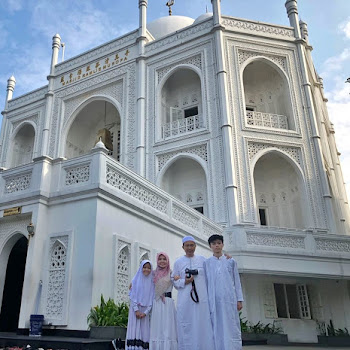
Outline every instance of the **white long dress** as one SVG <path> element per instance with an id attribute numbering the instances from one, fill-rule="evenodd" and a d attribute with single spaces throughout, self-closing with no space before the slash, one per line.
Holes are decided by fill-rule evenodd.
<path id="1" fill-rule="evenodd" d="M 180 280 L 172 282 L 178 291 L 177 306 L 178 347 L 178 350 L 214 350 L 214 345 L 213 334 L 209 310 L 207 290 L 206 279 L 203 266 L 205 260 L 204 256 L 195 256 L 191 258 L 185 256 L 181 257 L 175 261 L 172 277 L 179 274 Z M 185 285 L 185 268 L 198 269 L 198 275 L 194 277 L 197 291 L 199 298 L 199 302 L 195 304 L 190 295 L 192 287 L 192 283 Z"/>
<path id="2" fill-rule="evenodd" d="M 224 255 L 219 258 L 213 256 L 206 260 L 204 264 L 205 272 L 207 277 L 209 304 L 214 334 L 215 350 L 238 350 L 242 349 L 241 332 L 239 316 L 237 309 L 237 301 L 243 301 L 241 285 L 236 261 L 233 259 L 227 259 Z"/>
<path id="3" fill-rule="evenodd" d="M 149 336 L 150 321 L 149 313 L 152 307 L 146 307 L 138 305 L 130 300 L 130 306 L 129 310 L 128 323 L 125 345 L 125 350 L 140 350 L 149 349 Z M 146 317 L 140 319 L 136 318 L 135 311 L 139 311 L 146 314 Z"/>
<path id="4" fill-rule="evenodd" d="M 151 315 L 150 338 L 150 350 L 178 350 L 177 335 L 176 315 L 175 304 L 173 299 L 165 296 L 164 303 L 160 297 L 157 301 L 156 298 L 153 303 Z M 173 286 L 171 285 L 166 291 L 167 293 L 172 291 Z"/>

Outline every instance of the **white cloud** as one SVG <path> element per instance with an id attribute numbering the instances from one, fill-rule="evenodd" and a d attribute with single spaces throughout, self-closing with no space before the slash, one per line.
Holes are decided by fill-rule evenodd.
<path id="1" fill-rule="evenodd" d="M 10 13 L 13 12 L 19 11 L 23 9 L 23 0 L 7 0 L 7 8 Z"/>
<path id="2" fill-rule="evenodd" d="M 344 22 L 339 25 L 339 29 L 344 32 L 346 37 L 349 39 L 350 39 L 350 16 L 347 21 Z"/>

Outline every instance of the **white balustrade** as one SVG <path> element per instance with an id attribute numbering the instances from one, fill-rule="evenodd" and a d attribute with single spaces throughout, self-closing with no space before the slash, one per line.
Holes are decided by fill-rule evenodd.
<path id="1" fill-rule="evenodd" d="M 196 115 L 189 117 L 185 118 L 176 120 L 169 123 L 164 124 L 162 127 L 162 138 L 165 139 L 177 136 L 195 131 L 203 128 L 203 117 L 200 115 Z"/>
<path id="2" fill-rule="evenodd" d="M 282 115 L 275 114 L 269 113 L 265 113 L 253 111 L 246 111 L 247 125 L 252 126 L 258 126 L 266 128 L 283 129 L 288 130 L 288 119 L 286 116 Z"/>

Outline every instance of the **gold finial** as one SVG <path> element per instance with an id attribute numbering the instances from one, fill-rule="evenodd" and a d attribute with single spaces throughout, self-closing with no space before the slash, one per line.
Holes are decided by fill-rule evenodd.
<path id="1" fill-rule="evenodd" d="M 166 4 L 166 6 L 170 7 L 169 8 L 169 16 L 173 15 L 172 14 L 172 11 L 171 6 L 173 6 L 175 1 L 176 0 L 169 0 Z"/>

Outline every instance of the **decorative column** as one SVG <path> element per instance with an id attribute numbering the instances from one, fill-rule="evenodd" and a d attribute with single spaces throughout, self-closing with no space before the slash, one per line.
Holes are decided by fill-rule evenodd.
<path id="1" fill-rule="evenodd" d="M 61 38 L 59 34 L 55 34 L 52 40 L 52 56 L 51 61 L 50 74 L 47 78 L 49 83 L 48 84 L 48 91 L 46 95 L 45 94 L 46 102 L 44 120 L 44 125 L 42 133 L 42 156 L 48 156 L 49 150 L 49 141 L 50 127 L 52 115 L 53 91 L 55 67 L 58 61 L 58 55 L 61 44 Z"/>
<path id="2" fill-rule="evenodd" d="M 234 156 L 233 145 L 233 139 L 232 135 L 233 131 L 233 127 L 230 120 L 228 103 L 227 76 L 226 66 L 224 56 L 223 34 L 224 28 L 221 24 L 221 0 L 211 0 L 213 9 L 214 32 L 217 62 L 217 76 L 220 104 L 221 128 L 223 143 L 224 160 L 225 180 L 225 189 L 227 201 L 228 213 L 228 222 L 230 226 L 237 224 L 239 215 L 237 203 L 237 186 L 235 178 Z"/>
<path id="3" fill-rule="evenodd" d="M 297 0 L 287 0 L 285 4 L 290 23 L 290 25 L 294 28 L 296 40 L 295 42 L 298 54 L 302 77 L 302 85 L 306 101 L 305 110 L 306 116 L 310 121 L 312 134 L 311 139 L 315 152 L 317 165 L 317 170 L 319 174 L 321 183 L 321 192 L 322 192 L 327 212 L 326 219 L 328 223 L 328 228 L 332 233 L 336 232 L 336 225 L 334 219 L 332 205 L 332 198 L 329 187 L 323 157 L 319 131 L 317 121 L 317 116 L 313 102 L 313 95 L 308 75 L 307 64 L 307 54 L 305 48 L 309 44 L 301 36 L 298 14 L 297 4 Z"/>
<path id="4" fill-rule="evenodd" d="M 5 134 L 5 130 L 7 127 L 7 117 L 8 103 L 11 99 L 12 100 L 14 88 L 15 88 L 16 82 L 15 78 L 13 75 L 8 79 L 7 84 L 7 90 L 5 102 L 5 108 L 3 112 L 2 113 L 3 116 L 2 121 L 0 139 L 0 168 L 6 167 L 4 163 L 5 161 L 5 156 L 6 155 L 2 154 L 3 149 L 3 145 Z"/>
<path id="5" fill-rule="evenodd" d="M 148 0 L 139 0 L 139 32 L 137 40 L 138 42 L 138 56 L 136 61 L 137 63 L 136 72 L 137 78 L 137 143 L 136 147 L 137 155 L 137 160 L 136 169 L 137 173 L 144 177 L 145 177 L 145 137 L 146 125 L 145 106 L 146 84 L 146 58 L 145 56 L 146 32 L 147 8 Z"/>

